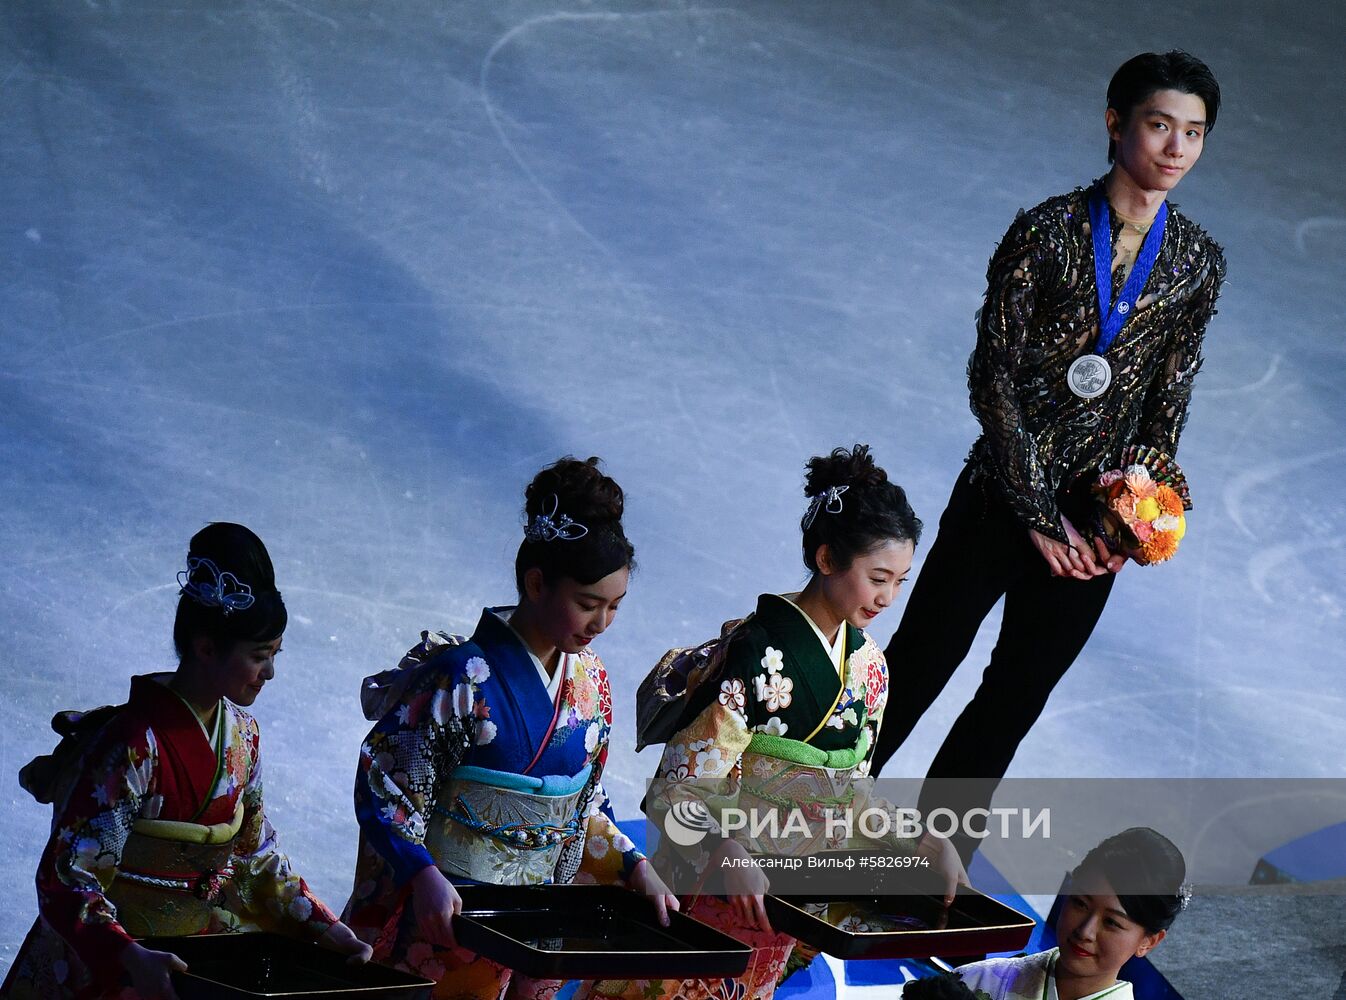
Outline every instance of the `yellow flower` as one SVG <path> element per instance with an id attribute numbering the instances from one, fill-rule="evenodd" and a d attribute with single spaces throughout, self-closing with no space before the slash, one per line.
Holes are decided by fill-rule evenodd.
<path id="1" fill-rule="evenodd" d="M 1136 503 L 1135 511 L 1136 517 L 1147 522 L 1151 522 L 1160 515 L 1160 508 L 1158 503 L 1153 497 L 1147 497 L 1140 500 Z"/>
<path id="2" fill-rule="evenodd" d="M 1181 541 L 1185 535 L 1187 525 L 1186 522 L 1185 515 L 1179 515 L 1178 520 L 1178 527 L 1175 529 L 1174 533 L 1176 540 Z"/>

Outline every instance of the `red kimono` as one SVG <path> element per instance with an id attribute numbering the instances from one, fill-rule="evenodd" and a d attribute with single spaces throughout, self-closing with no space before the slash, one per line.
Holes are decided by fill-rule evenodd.
<path id="1" fill-rule="evenodd" d="M 191 708 L 163 683 L 171 674 L 133 677 L 129 700 L 100 731 L 83 757 L 81 773 L 63 802 L 57 802 L 52 832 L 36 874 L 39 914 L 0 990 L 0 998 L 82 999 L 120 995 L 126 983 L 118 956 L 132 937 L 265 929 L 310 939 L 319 937 L 336 919 L 292 870 L 263 811 L 258 726 L 250 714 L 222 700 L 209 738 Z"/>

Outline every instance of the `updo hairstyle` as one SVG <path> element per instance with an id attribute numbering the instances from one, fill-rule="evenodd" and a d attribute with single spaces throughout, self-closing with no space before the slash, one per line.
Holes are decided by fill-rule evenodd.
<path id="1" fill-rule="evenodd" d="M 867 445 L 857 444 L 852 449 L 836 448 L 829 455 L 811 457 L 806 466 L 806 481 L 804 491 L 810 502 L 801 523 L 803 559 L 808 570 L 817 574 L 816 554 L 820 545 L 827 544 L 839 571 L 847 570 L 856 558 L 890 541 L 919 541 L 922 523 L 914 513 L 902 488 L 888 479 L 887 473 L 874 462 Z M 830 505 L 829 490 L 833 488 L 844 488 Z"/>
<path id="2" fill-rule="evenodd" d="M 1177 847 L 1167 838 L 1150 828 L 1134 827 L 1106 839 L 1088 853 L 1070 876 L 1071 888 L 1092 876 L 1104 878 L 1117 896 L 1127 915 L 1151 934 L 1168 929 L 1186 904 L 1182 888 L 1186 873 L 1185 860 Z"/>
<path id="3" fill-rule="evenodd" d="M 194 638 L 205 636 L 226 647 L 238 642 L 269 642 L 282 635 L 289 619 L 280 592 L 276 589 L 273 565 L 263 542 L 246 526 L 228 522 L 214 522 L 197 532 L 189 543 L 187 570 L 178 578 L 182 586 L 174 619 L 173 642 L 180 661 L 190 657 Z"/>
<path id="4" fill-rule="evenodd" d="M 538 473 L 525 491 L 526 534 L 516 556 L 516 586 L 521 599 L 525 594 L 524 579 L 528 570 L 537 567 L 549 587 L 564 577 L 584 585 L 591 585 L 623 567 L 634 568 L 634 548 L 626 537 L 621 522 L 625 499 L 621 486 L 599 469 L 600 459 L 594 456 L 582 461 L 568 455 Z M 536 537 L 533 529 L 543 517 L 555 530 Z"/>

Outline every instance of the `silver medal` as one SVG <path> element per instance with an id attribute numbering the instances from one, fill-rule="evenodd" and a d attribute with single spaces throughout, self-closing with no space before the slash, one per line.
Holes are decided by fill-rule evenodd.
<path id="1" fill-rule="evenodd" d="M 1110 385 L 1112 378 L 1112 371 L 1108 362 L 1102 357 L 1096 354 L 1088 354 L 1075 358 L 1067 372 L 1067 382 L 1071 392 L 1078 397 L 1084 399 L 1092 399 L 1101 395 Z"/>

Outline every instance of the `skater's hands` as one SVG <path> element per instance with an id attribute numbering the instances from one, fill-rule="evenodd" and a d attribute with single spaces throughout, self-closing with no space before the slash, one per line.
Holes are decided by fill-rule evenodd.
<path id="1" fill-rule="evenodd" d="M 456 889 L 435 865 L 428 865 L 412 878 L 412 904 L 415 917 L 422 934 L 432 943 L 448 948 L 457 947 L 452 924 L 453 916 L 462 911 L 462 899 Z"/>
<path id="2" fill-rule="evenodd" d="M 1098 563 L 1104 566 L 1109 573 L 1117 574 L 1125 565 L 1128 558 L 1125 553 L 1112 552 L 1101 537 L 1095 536 L 1094 543 L 1098 556 Z"/>
<path id="3" fill-rule="evenodd" d="M 1083 539 L 1070 521 L 1063 515 L 1060 521 L 1070 544 L 1064 544 L 1033 529 L 1029 529 L 1030 540 L 1049 566 L 1053 576 L 1070 577 L 1081 580 L 1088 580 L 1108 572 L 1106 566 L 1101 566 L 1095 561 L 1093 549 Z"/>
<path id="4" fill-rule="evenodd" d="M 320 946 L 338 953 L 348 956 L 347 964 L 354 965 L 363 964 L 369 960 L 372 954 L 372 947 L 359 939 L 350 928 L 340 920 L 331 925 L 316 943 Z"/>
<path id="5" fill-rule="evenodd" d="M 671 922 L 667 911 L 680 909 L 679 901 L 653 869 L 647 859 L 642 859 L 635 867 L 629 880 L 629 887 L 634 891 L 644 893 L 654 905 L 661 925 L 666 927 Z"/>
<path id="6" fill-rule="evenodd" d="M 172 985 L 171 974 L 175 972 L 187 972 L 188 965 L 176 955 L 169 952 L 150 950 L 135 942 L 131 942 L 122 951 L 120 960 L 130 977 L 136 993 L 143 1000 L 178 1000 L 178 996 Z"/>
<path id="7" fill-rule="evenodd" d="M 764 897 L 769 891 L 769 881 L 757 865 L 729 867 L 724 878 L 726 893 L 733 908 L 740 921 L 748 927 L 770 933 L 772 929 L 764 907 Z M 741 844 L 732 839 L 726 839 L 712 864 L 720 863 L 720 858 L 747 861 L 750 857 Z"/>

